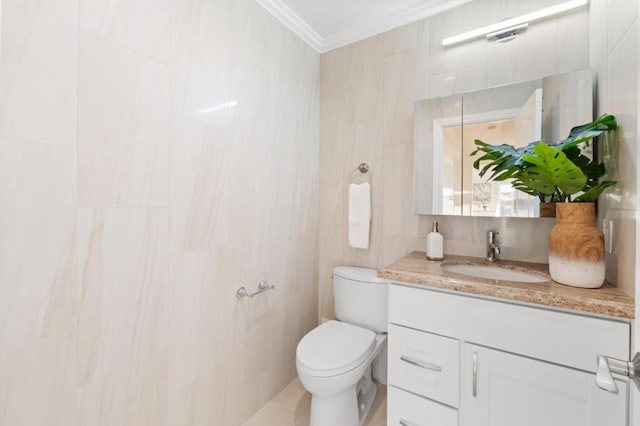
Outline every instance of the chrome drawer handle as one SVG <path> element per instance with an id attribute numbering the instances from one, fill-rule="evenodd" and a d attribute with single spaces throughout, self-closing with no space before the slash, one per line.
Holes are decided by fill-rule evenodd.
<path id="1" fill-rule="evenodd" d="M 411 422 L 401 419 L 400 418 L 399 423 L 402 426 L 420 426 L 415 423 Z"/>
<path id="2" fill-rule="evenodd" d="M 478 360 L 478 356 L 476 352 L 474 352 L 472 356 L 473 365 L 472 366 L 472 393 L 473 397 L 477 397 L 477 376 Z"/>
<path id="3" fill-rule="evenodd" d="M 443 371 L 441 367 L 437 365 L 413 358 L 412 358 L 405 356 L 401 356 L 400 358 L 402 361 L 407 363 L 421 368 L 430 370 L 438 372 L 439 372 Z"/>

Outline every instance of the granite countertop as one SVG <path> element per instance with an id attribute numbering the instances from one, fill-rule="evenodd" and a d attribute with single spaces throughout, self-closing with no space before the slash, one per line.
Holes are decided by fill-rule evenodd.
<path id="1" fill-rule="evenodd" d="M 441 266 L 443 262 L 447 263 L 466 264 L 488 263 L 484 259 L 469 257 L 449 255 L 442 261 L 428 261 L 424 252 L 413 252 L 393 264 L 378 270 L 378 277 L 394 281 L 400 281 L 418 286 L 521 302 L 620 318 L 633 319 L 635 314 L 634 300 L 609 283 L 598 289 L 588 289 L 576 288 L 556 283 L 550 279 L 548 272 L 548 265 L 542 264 L 501 260 L 494 263 L 495 266 L 519 270 L 526 270 L 549 278 L 547 282 L 530 284 L 479 278 L 462 275 L 445 271 Z"/>

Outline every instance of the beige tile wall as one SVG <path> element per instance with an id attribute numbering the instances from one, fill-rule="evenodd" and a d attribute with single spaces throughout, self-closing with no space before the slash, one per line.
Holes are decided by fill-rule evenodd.
<path id="1" fill-rule="evenodd" d="M 632 211 L 620 206 L 635 206 L 635 177 L 636 129 L 637 71 L 636 2 L 617 2 L 613 0 L 593 0 L 590 8 L 531 25 L 524 35 L 508 43 L 489 43 L 479 40 L 448 49 L 442 48 L 441 41 L 444 37 L 544 7 L 557 1 L 536 0 L 521 2 L 502 0 L 476 0 L 452 10 L 324 54 L 321 58 L 320 204 L 319 317 L 332 317 L 331 269 L 336 265 L 346 264 L 377 268 L 394 261 L 413 250 L 424 250 L 424 238 L 433 220 L 438 220 L 445 239 L 445 253 L 483 256 L 487 229 L 498 229 L 504 256 L 510 259 L 547 262 L 547 235 L 555 221 L 549 220 L 437 217 L 419 216 L 412 214 L 413 156 L 413 101 L 537 78 L 547 75 L 592 67 L 600 74 L 598 111 L 615 113 L 621 120 L 619 186 L 621 204 L 616 207 L 607 199 L 601 207 L 599 216 L 616 218 L 616 251 L 609 259 L 609 277 L 628 293 L 634 295 L 635 268 L 634 264 L 635 238 L 624 238 L 636 232 Z M 373 211 L 371 245 L 368 250 L 350 249 L 347 242 L 347 204 L 346 189 L 350 172 L 362 161 L 370 163 L 373 182 Z"/>
<path id="2" fill-rule="evenodd" d="M 526 36 L 505 44 L 475 42 L 449 51 L 439 47 L 441 37 L 558 1 L 478 0 L 442 14 L 319 56 L 251 0 L 64 0 L 53 3 L 40 0 L 2 0 L 0 83 L 0 379 L 0 425 L 187 425 L 240 424 L 295 377 L 295 345 L 321 316 L 332 316 L 330 269 L 342 263 L 378 267 L 420 248 L 432 218 L 411 214 L 413 101 L 591 66 L 597 70 L 599 110 L 615 113 L 621 121 L 618 178 L 623 184 L 603 202 L 600 217 L 615 220 L 617 240 L 608 268 L 623 289 L 633 294 L 635 274 L 635 218 L 637 111 L 637 2 L 592 0 L 589 10 L 531 26 Z M 485 230 L 499 228 L 507 257 L 544 262 L 549 221 L 440 218 L 448 253 L 482 255 Z M 351 172 L 362 160 L 370 163 L 374 186 L 372 246 L 365 252 L 346 245 L 346 186 Z M 263 277 L 278 286 L 275 292 L 237 303 L 233 295 L 241 284 L 253 289 Z"/>
<path id="3" fill-rule="evenodd" d="M 94 426 L 239 425 L 295 378 L 295 349 L 299 339 L 317 323 L 319 103 L 319 55 L 286 29 L 253 0 L 62 0 L 2 0 L 0 83 L 0 413 L 0 425 Z M 238 303 L 234 291 L 243 285 L 253 292 L 262 278 L 276 285 L 275 291 Z"/>
<path id="4" fill-rule="evenodd" d="M 638 129 L 638 103 L 640 99 L 638 92 L 638 2 L 596 0 L 591 2 L 590 27 L 590 62 L 598 77 L 597 87 L 598 109 L 600 113 L 610 112 L 616 115 L 620 128 L 613 140 L 614 150 L 610 170 L 611 178 L 618 181 L 618 185 L 601 197 L 599 208 L 599 222 L 611 221 L 613 225 L 613 253 L 607 256 L 607 274 L 612 281 L 617 283 L 627 293 L 633 296 L 640 287 L 635 288 L 636 270 L 636 241 L 634 237 L 636 233 L 637 179 Z"/>

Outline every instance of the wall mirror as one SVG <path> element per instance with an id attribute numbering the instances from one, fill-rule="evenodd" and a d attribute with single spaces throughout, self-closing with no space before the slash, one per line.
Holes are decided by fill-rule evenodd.
<path id="1" fill-rule="evenodd" d="M 433 99 L 420 100 L 415 103 L 414 185 L 414 214 L 508 217 L 539 217 L 538 199 L 514 190 L 509 182 L 488 182 L 487 177 L 481 178 L 473 166 L 474 158 L 469 155 L 475 149 L 474 140 L 479 139 L 494 145 L 506 143 L 521 147 L 540 139 L 553 143 L 567 137 L 572 127 L 593 121 L 593 78 L 591 69 L 556 75 L 536 80 Z"/>

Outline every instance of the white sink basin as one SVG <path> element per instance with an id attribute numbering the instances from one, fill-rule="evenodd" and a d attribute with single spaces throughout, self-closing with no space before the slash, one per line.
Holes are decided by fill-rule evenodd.
<path id="1" fill-rule="evenodd" d="M 445 271 L 458 274 L 474 277 L 486 279 L 517 282 L 528 283 L 539 283 L 548 282 L 550 278 L 542 275 L 515 269 L 510 269 L 497 266 L 481 264 L 449 264 L 441 266 Z"/>

